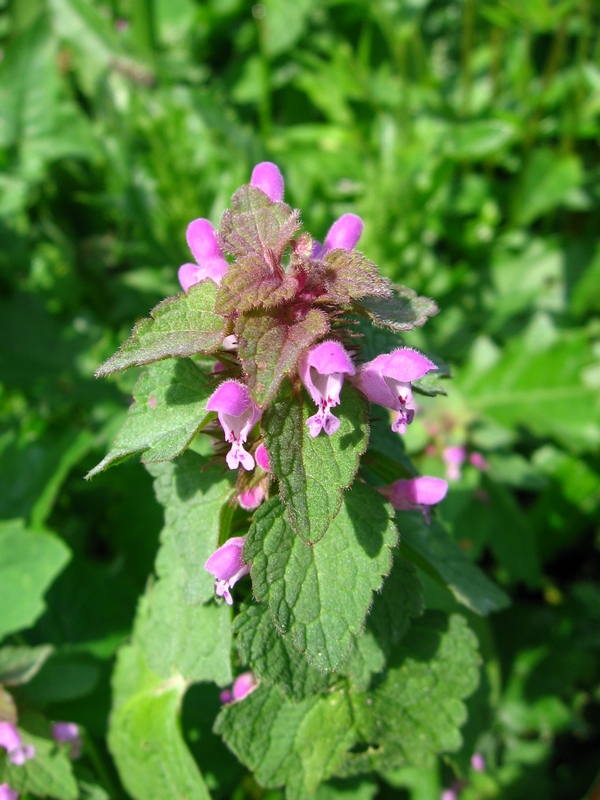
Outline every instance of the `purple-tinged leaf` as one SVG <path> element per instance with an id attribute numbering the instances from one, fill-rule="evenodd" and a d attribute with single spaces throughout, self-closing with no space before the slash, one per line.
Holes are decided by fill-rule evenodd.
<path id="1" fill-rule="evenodd" d="M 273 269 L 283 271 L 280 263 L 284 250 L 300 226 L 298 212 L 282 202 L 272 203 L 268 196 L 255 186 L 247 185 L 238 190 L 232 198 L 232 208 L 224 213 L 222 218 L 219 239 L 223 250 L 236 257 L 256 256 Z"/>
<path id="2" fill-rule="evenodd" d="M 381 276 L 377 267 L 360 252 L 339 248 L 326 254 L 322 262 L 324 266 L 316 269 L 322 273 L 322 287 L 324 299 L 337 304 L 345 304 L 369 295 L 380 298 L 388 298 L 392 297 L 389 280 Z"/>
<path id="3" fill-rule="evenodd" d="M 255 255 L 240 257 L 230 267 L 222 282 L 216 301 L 216 308 L 221 314 L 244 313 L 258 307 L 272 308 L 292 299 L 298 288 L 298 283 L 294 276 L 287 274 L 281 270 L 274 270 L 261 258 Z"/>
<path id="4" fill-rule="evenodd" d="M 238 338 L 239 346 L 238 353 L 247 379 L 247 383 L 254 400 L 260 407 L 266 406 L 276 394 L 282 380 L 294 370 L 303 352 L 315 341 L 326 334 L 328 330 L 328 323 L 326 315 L 318 309 L 310 309 L 306 315 L 296 320 L 290 320 L 287 314 L 275 312 L 261 314 L 251 313 L 239 316 L 235 332 Z"/>
<path id="5" fill-rule="evenodd" d="M 395 297 L 383 298 L 368 297 L 356 304 L 357 311 L 366 316 L 376 325 L 398 332 L 409 331 L 424 324 L 428 318 L 437 314 L 439 309 L 434 301 L 426 297 L 418 296 L 414 290 L 400 286 L 394 286 Z"/>
<path id="6" fill-rule="evenodd" d="M 218 288 L 212 281 L 205 281 L 191 287 L 187 294 L 181 293 L 162 302 L 152 310 L 151 317 L 137 323 L 130 338 L 122 345 L 120 349 L 97 370 L 96 376 L 101 377 L 132 366 L 146 364 L 169 357 L 185 357 L 200 353 L 211 353 L 220 346 L 225 335 L 226 319 L 214 311 L 216 295 Z"/>

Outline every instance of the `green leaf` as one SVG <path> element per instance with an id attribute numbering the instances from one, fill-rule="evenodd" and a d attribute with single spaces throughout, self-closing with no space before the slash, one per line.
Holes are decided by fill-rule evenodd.
<path id="1" fill-rule="evenodd" d="M 279 498 L 274 498 L 258 510 L 246 539 L 245 558 L 252 566 L 253 590 L 258 601 L 268 600 L 271 615 L 280 633 L 290 636 L 295 647 L 318 669 L 325 671 L 337 670 L 347 658 L 355 636 L 360 632 L 372 601 L 372 593 L 380 588 L 383 576 L 389 572 L 391 565 L 390 549 L 396 543 L 397 533 L 390 516 L 391 509 L 379 494 L 363 484 L 355 483 L 345 495 L 342 507 L 332 523 L 327 535 L 313 546 L 308 546 L 295 534 L 288 521 L 284 506 Z"/>
<path id="2" fill-rule="evenodd" d="M 155 490 L 158 500 L 165 508 L 165 526 L 161 535 L 163 541 L 171 540 L 177 552 L 183 573 L 181 579 L 184 602 L 190 606 L 204 602 L 214 597 L 214 578 L 205 570 L 204 565 L 219 543 L 221 509 L 232 493 L 232 471 L 224 471 L 220 466 L 210 465 L 207 459 L 189 450 L 173 462 L 148 465 L 147 469 L 155 479 Z"/>
<path id="3" fill-rule="evenodd" d="M 297 534 L 307 543 L 314 543 L 321 539 L 340 508 L 344 490 L 350 486 L 358 470 L 360 458 L 368 445 L 367 405 L 363 395 L 345 384 L 341 393 L 341 402 L 335 413 L 340 420 L 340 428 L 334 435 L 328 436 L 323 433 L 313 439 L 305 422 L 315 409 L 298 393 L 293 391 L 290 383 L 284 383 L 265 415 L 263 426 L 272 471 L 278 477 L 282 497 L 286 505 L 289 520 Z"/>
<path id="4" fill-rule="evenodd" d="M 283 379 L 295 369 L 301 355 L 310 345 L 327 332 L 329 323 L 324 313 L 316 309 L 311 309 L 304 317 L 298 320 L 289 317 L 288 312 L 250 313 L 238 317 L 235 330 L 239 344 L 239 355 L 253 399 L 261 407 L 268 405 L 275 396 Z"/>
<path id="5" fill-rule="evenodd" d="M 330 675 L 322 673 L 310 666 L 306 660 L 291 643 L 289 636 L 282 636 L 275 627 L 266 604 L 246 604 L 235 618 L 234 631 L 237 635 L 236 644 L 242 662 L 251 668 L 255 675 L 264 683 L 268 685 L 276 684 L 285 695 L 297 702 L 326 690 L 332 682 Z"/>
<path id="6" fill-rule="evenodd" d="M 324 267 L 322 278 L 322 283 L 327 300 L 336 304 L 346 304 L 364 297 L 369 296 L 380 298 L 389 298 L 391 293 L 389 280 L 381 276 L 377 267 L 361 253 L 357 251 L 338 248 L 327 253 L 323 259 Z M 315 269 L 319 270 L 315 264 Z"/>
<path id="7" fill-rule="evenodd" d="M 363 691 L 368 688 L 372 675 L 384 670 L 391 652 L 405 635 L 411 624 L 411 620 L 423 614 L 423 601 L 421 584 L 416 574 L 414 566 L 396 553 L 392 570 L 385 580 L 381 592 L 375 595 L 375 599 L 364 630 L 355 640 L 355 647 L 343 668 L 343 673 L 350 677 L 354 688 Z"/>
<path id="8" fill-rule="evenodd" d="M 170 460 L 182 453 L 195 435 L 205 424 L 209 413 L 205 409 L 206 401 L 214 390 L 214 377 L 205 375 L 199 366 L 189 359 L 169 359 L 151 365 L 141 376 L 133 391 L 134 403 L 130 408 L 125 423 L 119 432 L 109 453 L 86 477 L 90 478 L 97 473 L 137 452 L 143 452 L 142 461 L 148 463 Z"/>
<path id="9" fill-rule="evenodd" d="M 169 357 L 185 357 L 200 353 L 211 353 L 219 347 L 225 335 L 226 319 L 214 312 L 217 287 L 210 279 L 190 287 L 188 293 L 181 293 L 175 297 L 166 299 L 153 309 L 151 317 L 138 322 L 133 330 L 132 335 L 121 347 L 118 352 L 105 362 L 95 373 L 99 377 L 136 365 L 142 365 Z"/>
<path id="10" fill-rule="evenodd" d="M 275 687 L 260 686 L 241 702 L 230 704 L 222 710 L 215 724 L 215 731 L 221 734 L 229 747 L 252 772 L 259 783 L 266 788 L 274 788 L 285 785 L 287 800 L 302 800 L 311 796 L 321 782 L 331 776 L 341 764 L 345 752 L 355 740 L 351 710 L 347 695 L 341 690 L 295 703 L 288 699 Z"/>
<path id="11" fill-rule="evenodd" d="M 62 541 L 53 535 L 43 531 L 27 529 L 20 520 L 0 522 L 0 640 L 8 634 L 31 626 L 45 609 L 44 594 L 55 578 L 69 561 L 70 551 Z"/>
<path id="12" fill-rule="evenodd" d="M 193 798 L 197 800 L 209 800 L 209 794 L 203 779 L 182 737 L 179 722 L 180 705 L 186 688 L 185 680 L 178 675 L 164 682 L 149 670 L 139 649 L 134 644 L 121 648 L 113 680 L 114 702 L 108 737 L 109 748 L 114 758 L 125 788 L 137 800 L 164 800 L 168 798 Z"/>
<path id="13" fill-rule="evenodd" d="M 436 753 L 457 750 L 461 744 L 460 726 L 466 721 L 466 709 L 462 700 L 472 694 L 478 684 L 480 659 L 477 650 L 477 641 L 462 615 L 448 617 L 438 612 L 430 612 L 413 623 L 406 636 L 395 650 L 385 677 L 369 693 L 352 695 L 354 714 L 361 741 L 369 747 L 348 755 L 347 762 L 341 773 L 349 775 L 372 770 L 383 771 L 405 765 L 434 767 Z"/>
<path id="14" fill-rule="evenodd" d="M 287 204 L 280 202 L 272 203 L 268 196 L 254 185 L 244 185 L 234 195 L 231 202 L 232 208 L 224 212 L 220 226 L 220 241 L 226 251 L 232 255 L 240 257 L 252 256 L 262 261 L 274 270 L 281 269 L 281 258 L 286 247 L 300 226 L 298 219 L 299 212 L 290 208 Z"/>
<path id="15" fill-rule="evenodd" d="M 26 683 L 37 674 L 54 649 L 51 645 L 42 645 L 37 647 L 18 646 L 18 647 L 7 646 L 0 648 L 0 685 L 12 686 Z"/>
<path id="16" fill-rule="evenodd" d="M 517 136 L 517 128 L 511 123 L 501 119 L 487 119 L 458 123 L 446 130 L 446 136 L 445 149 L 451 157 L 463 161 L 472 161 L 495 155 L 506 145 Z"/>
<path id="17" fill-rule="evenodd" d="M 364 298 L 357 306 L 357 310 L 365 315 L 376 325 L 397 332 L 409 331 L 424 324 L 431 317 L 438 313 L 438 308 L 435 302 L 425 297 L 418 296 L 414 290 L 401 286 L 394 286 L 395 295 L 392 299 L 382 298 Z"/>
<path id="18" fill-rule="evenodd" d="M 185 568 L 178 555 L 172 533 L 168 538 L 163 537 L 164 541 L 157 558 L 156 568 L 159 579 L 154 585 L 149 587 L 140 607 L 136 624 L 136 639 L 144 651 L 150 669 L 162 678 L 168 678 L 178 673 L 187 681 L 212 681 L 222 686 L 231 682 L 231 612 L 226 604 L 191 605 L 185 601 Z"/>
<path id="19" fill-rule="evenodd" d="M 28 730 L 20 727 L 19 730 L 24 744 L 32 744 L 35 748 L 35 757 L 28 760 L 21 766 L 11 764 L 7 757 L 2 767 L 2 760 L 0 756 L 0 783 L 6 783 L 13 789 L 21 794 L 30 793 L 36 796 L 55 798 L 59 800 L 76 800 L 79 796 L 77 783 L 73 775 L 71 762 L 64 750 L 57 747 L 48 730 L 46 735 L 36 735 Z M 48 724 L 39 718 L 33 716 L 31 728 L 40 729 L 49 728 Z"/>
<path id="20" fill-rule="evenodd" d="M 298 283 L 294 277 L 285 273 L 282 268 L 273 268 L 261 258 L 254 256 L 239 257 L 229 268 L 221 283 L 216 302 L 216 307 L 221 314 L 244 313 L 258 307 L 271 308 L 293 298 L 298 288 Z"/>
<path id="21" fill-rule="evenodd" d="M 583 174 L 580 159 L 574 155 L 559 155 L 554 149 L 537 147 L 531 151 L 531 157 L 521 174 L 520 186 L 515 194 L 516 200 L 513 213 L 514 224 L 518 226 L 526 226 L 539 217 L 565 203 L 568 193 L 582 184 Z"/>
<path id="22" fill-rule="evenodd" d="M 401 538 L 400 551 L 449 589 L 458 601 L 477 614 L 484 615 L 507 607 L 510 601 L 507 595 L 486 577 L 484 573 L 470 561 L 457 544 L 450 539 L 448 534 L 439 522 L 433 518 L 429 526 L 420 512 L 401 511 L 397 515 L 397 523 Z"/>

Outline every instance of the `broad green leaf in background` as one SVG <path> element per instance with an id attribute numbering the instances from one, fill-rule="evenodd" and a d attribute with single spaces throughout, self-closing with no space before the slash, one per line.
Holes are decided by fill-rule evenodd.
<path id="1" fill-rule="evenodd" d="M 239 355 L 253 399 L 259 406 L 264 407 L 273 400 L 283 379 L 296 368 L 300 356 L 310 345 L 328 331 L 328 319 L 322 311 L 313 308 L 304 317 L 297 320 L 288 318 L 288 314 L 277 310 L 269 313 L 249 313 L 241 316 L 237 319 L 235 330 L 239 343 Z"/>
<path id="2" fill-rule="evenodd" d="M 353 774 L 374 770 L 386 770 L 407 764 L 419 766 L 433 766 L 435 753 L 459 749 L 461 742 L 460 727 L 466 719 L 466 708 L 462 701 L 476 689 L 479 679 L 479 657 L 476 638 L 461 615 L 447 616 L 438 612 L 429 612 L 413 623 L 407 635 L 393 653 L 388 671 L 380 683 L 365 694 L 351 695 L 360 740 L 369 745 L 364 751 L 349 754 L 342 773 Z"/>
<path id="3" fill-rule="evenodd" d="M 360 301 L 359 306 L 365 315 L 376 325 L 397 332 L 409 331 L 416 327 L 424 325 L 430 317 L 438 313 L 438 308 L 435 302 L 428 298 L 418 296 L 415 291 L 406 287 L 394 286 L 395 295 L 392 299 L 367 297 Z"/>
<path id="4" fill-rule="evenodd" d="M 446 127 L 444 144 L 446 152 L 452 157 L 461 161 L 471 161 L 497 155 L 507 144 L 517 136 L 518 130 L 514 124 L 502 119 L 488 119 L 459 123 Z"/>
<path id="5" fill-rule="evenodd" d="M 295 703 L 283 695 L 276 686 L 261 686 L 240 702 L 226 706 L 217 718 L 215 729 L 242 762 L 252 770 L 258 782 L 267 789 L 286 785 L 286 800 L 302 800 L 311 796 L 321 782 L 331 776 L 341 764 L 345 752 L 356 740 L 349 698 L 343 690 L 317 696 Z"/>
<path id="6" fill-rule="evenodd" d="M 306 660 L 291 643 L 289 636 L 282 636 L 276 629 L 266 604 L 251 603 L 242 607 L 241 613 L 236 616 L 234 623 L 234 631 L 237 635 L 236 640 L 237 648 L 244 665 L 251 666 L 255 675 L 266 685 L 276 684 L 283 693 L 295 701 L 300 701 L 320 692 L 326 691 L 332 681 L 331 676 L 323 673 L 310 666 Z"/>
<path id="7" fill-rule="evenodd" d="M 379 494 L 363 484 L 356 483 L 345 495 L 343 504 L 325 536 L 313 546 L 306 545 L 295 533 L 288 523 L 284 505 L 279 498 L 274 498 L 257 511 L 246 541 L 245 556 L 252 565 L 253 590 L 258 601 L 268 600 L 270 611 L 276 626 L 282 634 L 290 636 L 294 645 L 319 670 L 330 671 L 339 669 L 348 656 L 354 637 L 360 632 L 372 601 L 372 593 L 380 588 L 383 577 L 391 568 L 391 549 L 396 542 L 397 533 L 390 516 L 391 509 Z"/>
<path id="8" fill-rule="evenodd" d="M 31 626 L 44 610 L 45 606 L 43 596 L 55 578 L 69 561 L 70 551 L 62 541 L 48 532 L 26 528 L 21 520 L 0 522 L 0 640 L 8 634 Z"/>
<path id="9" fill-rule="evenodd" d="M 35 748 L 35 758 L 27 760 L 22 766 L 14 765 L 5 757 L 3 765 L 0 756 L 0 783 L 6 783 L 20 794 L 30 793 L 35 796 L 55 798 L 55 800 L 77 800 L 79 796 L 78 786 L 73 774 L 71 762 L 64 750 L 58 748 L 50 733 L 48 724 L 36 718 L 31 726 L 35 733 L 30 732 L 27 728 L 19 728 L 24 744 L 32 744 Z M 41 727 L 48 729 L 45 736 L 39 735 L 37 729 Z"/>
<path id="10" fill-rule="evenodd" d="M 320 435 L 314 438 L 310 436 L 306 421 L 315 411 L 312 401 L 308 402 L 287 382 L 282 385 L 276 398 L 265 414 L 264 422 L 265 440 L 273 472 L 277 476 L 290 523 L 299 536 L 307 543 L 315 543 L 321 539 L 340 508 L 344 491 L 350 486 L 358 469 L 360 458 L 368 445 L 368 432 L 366 402 L 361 394 L 349 386 L 343 386 L 340 404 L 335 410 L 335 414 L 340 420 L 340 427 L 334 436 Z"/>
<path id="11" fill-rule="evenodd" d="M 515 193 L 515 203 L 513 209 L 513 220 L 516 226 L 526 226 L 544 214 L 565 203 L 569 193 L 581 184 L 583 177 L 581 162 L 576 155 L 560 155 L 551 149 L 538 147 L 532 150 L 530 159 L 521 176 L 520 185 Z"/>
<path id="12" fill-rule="evenodd" d="M 209 464 L 206 458 L 188 450 L 174 462 L 148 465 L 148 470 L 155 479 L 155 490 L 158 500 L 165 508 L 165 526 L 161 535 L 163 541 L 171 541 L 177 552 L 182 571 L 181 584 L 184 602 L 193 605 L 207 601 L 214 596 L 214 578 L 205 570 L 204 565 L 219 543 L 221 511 L 232 492 L 232 472 L 219 466 Z"/>
<path id="13" fill-rule="evenodd" d="M 434 518 L 428 526 L 421 512 L 402 511 L 397 514 L 397 523 L 401 538 L 400 551 L 449 589 L 458 601 L 477 614 L 485 615 L 506 607 L 509 603 L 509 597 L 487 577 L 463 552 L 451 539 L 440 523 Z"/>
<path id="14" fill-rule="evenodd" d="M 190 287 L 188 293 L 181 293 L 175 297 L 166 299 L 153 309 L 151 316 L 137 323 L 130 338 L 121 347 L 118 352 L 105 362 L 95 373 L 99 377 L 136 365 L 142 365 L 169 357 L 183 357 L 201 353 L 211 353 L 219 347 L 225 335 L 226 319 L 214 312 L 217 285 L 209 279 Z"/>
<path id="15" fill-rule="evenodd" d="M 510 341 L 499 359 L 487 369 L 467 367 L 457 377 L 457 381 L 471 408 L 507 427 L 522 425 L 539 435 L 550 437 L 559 441 L 569 450 L 587 451 L 596 449 L 600 443 L 600 388 L 597 380 L 587 371 L 595 361 L 587 334 L 583 329 L 564 333 L 559 339 L 544 343 L 537 337 L 526 335 Z"/>
<path id="16" fill-rule="evenodd" d="M 198 430 L 202 428 L 209 412 L 205 410 L 206 401 L 215 388 L 214 376 L 207 376 L 198 365 L 189 359 L 168 359 L 150 365 L 140 378 L 133 391 L 134 403 L 130 408 L 125 423 L 119 432 L 108 455 L 87 474 L 88 478 L 137 452 L 142 452 L 142 461 L 146 463 L 171 460 L 180 454 L 187 446 Z"/>
<path id="17" fill-rule="evenodd" d="M 162 678 L 167 679 L 177 674 L 187 681 L 212 681 L 222 686 L 231 682 L 231 615 L 229 607 L 223 603 L 218 606 L 212 602 L 205 604 L 188 604 L 185 597 L 185 569 L 176 548 L 172 531 L 168 538 L 163 535 L 163 543 L 156 562 L 158 581 L 149 587 L 139 609 L 136 627 L 136 639 L 145 654 L 149 668 Z"/>
<path id="18" fill-rule="evenodd" d="M 119 654 L 113 680 L 114 702 L 108 737 L 108 743 L 125 787 L 135 800 L 163 800 L 177 797 L 198 800 L 209 800 L 209 794 L 201 774 L 182 737 L 179 720 L 181 702 L 186 689 L 186 681 L 176 674 L 165 682 L 147 668 L 142 651 L 134 644 L 123 647 Z"/>
<path id="19" fill-rule="evenodd" d="M 49 645 L 42 645 L 37 647 L 17 646 L 7 646 L 0 648 L 0 685 L 12 686 L 26 683 L 35 676 L 54 649 Z"/>

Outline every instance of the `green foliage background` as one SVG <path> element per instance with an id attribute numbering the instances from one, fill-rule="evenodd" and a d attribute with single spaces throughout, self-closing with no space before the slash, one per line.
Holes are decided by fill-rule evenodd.
<path id="1" fill-rule="evenodd" d="M 98 383 L 92 376 L 153 305 L 178 290 L 176 268 L 189 258 L 184 236 L 188 221 L 203 215 L 217 223 L 232 194 L 261 159 L 275 160 L 286 177 L 286 200 L 303 210 L 305 226 L 322 237 L 335 217 L 352 210 L 366 221 L 360 247 L 388 276 L 436 300 L 442 312 L 405 339 L 449 366 L 448 397 L 426 398 L 405 442 L 422 473 L 443 476 L 442 449 L 455 444 L 483 454 L 490 468 L 484 473 L 467 464 L 438 512 L 465 556 L 454 563 L 432 524 L 431 553 L 418 553 L 420 539 L 407 531 L 401 547 L 430 567 L 423 574 L 426 608 L 454 613 L 469 592 L 473 559 L 512 596 L 510 608 L 484 619 L 469 616 L 484 658 L 483 682 L 470 701 L 462 751 L 432 767 L 406 766 L 378 782 L 350 779 L 320 787 L 318 799 L 390 797 L 430 800 L 458 775 L 468 778 L 461 798 L 585 798 L 597 778 L 600 758 L 599 630 L 600 372 L 600 180 L 600 14 L 594 0 L 312 0 L 249 2 L 238 0 L 1 0 L 0 5 L 0 316 L 3 334 L 0 355 L 0 633 L 10 668 L 15 648 L 52 645 L 31 651 L 10 687 L 21 711 L 79 722 L 86 730 L 86 756 L 77 767 L 80 797 L 127 798 L 105 742 L 116 650 L 129 636 L 137 602 L 151 574 L 163 517 L 148 472 L 133 459 L 85 483 L 82 477 L 104 457 L 121 426 L 138 369 Z M 175 683 L 163 697 L 164 716 L 147 721 L 165 749 L 151 756 L 185 776 L 191 798 L 206 792 L 182 739 L 189 744 L 214 797 L 277 798 L 278 792 L 260 790 L 211 732 L 219 695 L 212 684 L 197 684 L 185 697 L 182 732 L 173 729 L 172 711 L 184 691 Z M 126 725 L 143 724 L 155 678 L 133 651 L 121 650 L 119 669 L 139 676 L 140 694 L 115 710 Z M 57 755 L 52 796 L 73 797 L 72 779 Z M 139 439 L 132 416 L 123 452 L 155 447 Z M 488 770 L 477 774 L 467 767 L 474 749 L 485 754 Z M 130 774 L 126 790 L 136 795 L 145 775 Z M 34 585 L 18 579 L 18 560 L 25 562 Z M 472 603 L 485 603 L 484 590 L 477 588 Z M 0 710 L 11 702 L 0 690 Z"/>

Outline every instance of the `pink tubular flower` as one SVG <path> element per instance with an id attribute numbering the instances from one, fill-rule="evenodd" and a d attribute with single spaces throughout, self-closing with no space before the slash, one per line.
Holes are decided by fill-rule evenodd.
<path id="1" fill-rule="evenodd" d="M 18 792 L 14 790 L 6 783 L 2 783 L 0 786 L 0 800 L 18 800 L 19 796 Z"/>
<path id="2" fill-rule="evenodd" d="M 464 447 L 460 446 L 449 446 L 444 448 L 442 455 L 443 460 L 446 465 L 446 478 L 449 480 L 459 480 L 461 477 L 461 467 L 466 458 L 466 451 Z"/>
<path id="3" fill-rule="evenodd" d="M 206 409 L 210 411 L 216 411 L 225 434 L 225 440 L 233 445 L 226 458 L 227 463 L 230 469 L 236 469 L 240 463 L 248 472 L 254 468 L 254 458 L 243 447 L 251 430 L 260 417 L 260 411 L 251 398 L 248 388 L 243 384 L 234 380 L 227 380 L 220 384 L 207 402 Z"/>
<path id="4" fill-rule="evenodd" d="M 308 392 L 318 407 L 317 413 L 308 419 L 306 423 L 309 429 L 310 436 L 315 438 L 323 429 L 327 435 L 331 435 L 337 431 L 340 425 L 339 419 L 332 414 L 330 409 L 340 404 L 339 397 L 345 374 L 354 375 L 355 369 L 347 353 L 341 344 L 335 341 L 325 341 L 310 348 L 302 357 L 299 364 L 299 374 Z"/>
<path id="5" fill-rule="evenodd" d="M 359 241 L 364 225 L 363 221 L 359 216 L 349 213 L 343 215 L 337 220 L 333 224 L 328 232 L 323 245 L 316 241 L 313 251 L 314 258 L 321 258 L 327 254 L 330 250 L 339 249 L 352 250 Z"/>
<path id="6" fill-rule="evenodd" d="M 55 741 L 59 743 L 66 743 L 70 745 L 69 752 L 70 758 L 74 760 L 80 757 L 83 745 L 83 741 L 81 737 L 79 726 L 71 722 L 58 722 L 53 724 L 52 729 L 52 735 Z"/>
<path id="7" fill-rule="evenodd" d="M 273 203 L 282 201 L 284 193 L 284 181 L 281 173 L 278 167 L 272 162 L 262 162 L 254 167 L 251 178 L 251 185 L 255 186 L 265 193 Z"/>
<path id="8" fill-rule="evenodd" d="M 232 606 L 233 602 L 230 590 L 240 579 L 250 572 L 251 566 L 245 563 L 242 556 L 245 537 L 232 537 L 214 552 L 206 562 L 205 567 L 215 578 L 215 591 L 217 596 L 224 597 L 227 604 Z"/>
<path id="9" fill-rule="evenodd" d="M 488 471 L 489 467 L 487 462 L 481 453 L 474 451 L 469 456 L 469 460 L 472 465 L 477 469 L 481 471 Z"/>
<path id="10" fill-rule="evenodd" d="M 0 724 L 0 747 L 2 747 L 8 752 L 8 757 L 12 764 L 21 766 L 28 760 L 34 758 L 35 754 L 35 747 L 30 744 L 23 745 L 21 737 L 15 725 L 3 720 Z"/>
<path id="11" fill-rule="evenodd" d="M 430 506 L 438 503 L 446 496 L 448 485 L 444 479 L 435 477 L 423 476 L 410 479 L 401 479 L 386 487 L 382 487 L 378 490 L 389 500 L 393 507 L 399 510 L 419 510 L 424 514 L 428 525 L 430 520 Z"/>
<path id="12" fill-rule="evenodd" d="M 255 453 L 255 458 L 258 465 L 266 472 L 270 472 L 271 470 L 269 458 L 267 450 L 265 445 L 261 442 L 258 447 Z"/>
<path id="13" fill-rule="evenodd" d="M 265 482 L 262 480 L 253 486 L 242 491 L 238 496 L 238 503 L 244 510 L 251 511 L 259 507 L 265 498 L 266 494 Z"/>
<path id="14" fill-rule="evenodd" d="M 353 382 L 367 397 L 372 402 L 397 411 L 398 415 L 392 426 L 392 431 L 405 434 L 407 425 L 412 422 L 414 415 L 414 406 L 412 400 L 411 382 L 421 377 L 437 366 L 417 351 L 404 347 L 382 355 L 360 366 Z"/>
<path id="15" fill-rule="evenodd" d="M 197 263 L 195 264 L 187 263 L 180 267 L 178 274 L 179 282 L 186 293 L 191 286 L 207 279 L 213 280 L 219 286 L 229 266 L 223 254 L 216 237 L 216 232 L 209 220 L 201 218 L 193 221 L 188 225 L 186 236 L 189 247 Z"/>
<path id="16" fill-rule="evenodd" d="M 220 694 L 220 698 L 223 703 L 230 703 L 236 700 L 242 700 L 255 689 L 258 687 L 259 683 L 256 679 L 253 673 L 249 671 L 241 674 L 235 680 L 231 690 L 225 690 Z"/>

